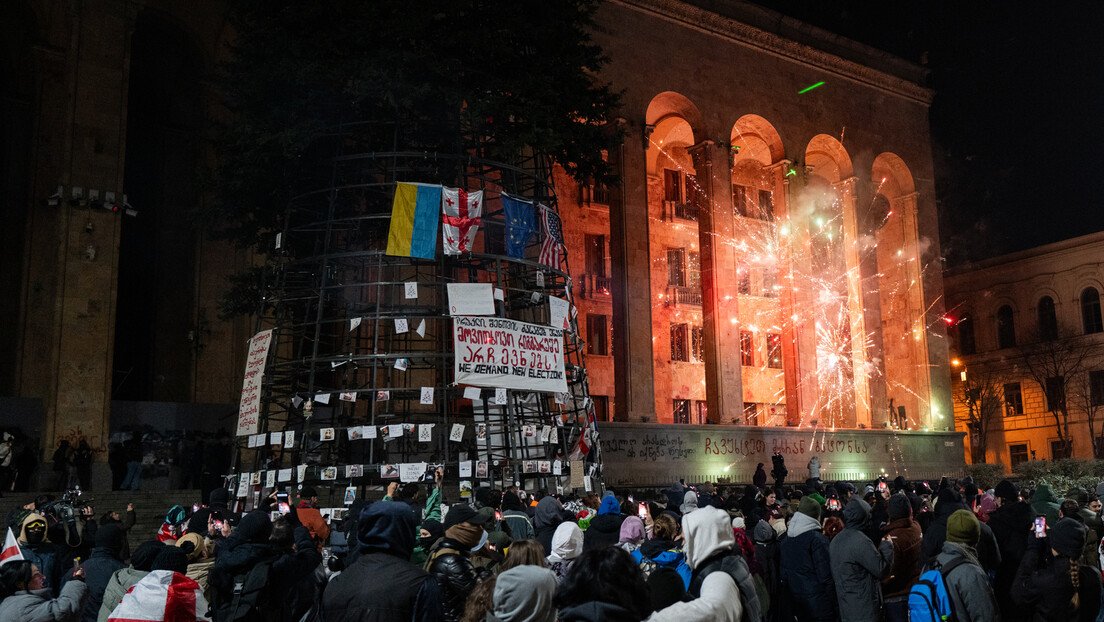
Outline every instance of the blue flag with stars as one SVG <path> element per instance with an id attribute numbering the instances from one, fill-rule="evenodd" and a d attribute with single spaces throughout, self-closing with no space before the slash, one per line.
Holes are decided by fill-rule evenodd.
<path id="1" fill-rule="evenodd" d="M 536 230 L 534 207 L 532 203 L 516 199 L 503 193 L 501 196 L 506 224 L 505 232 L 507 256 L 523 259 L 525 254 L 525 249 Z"/>

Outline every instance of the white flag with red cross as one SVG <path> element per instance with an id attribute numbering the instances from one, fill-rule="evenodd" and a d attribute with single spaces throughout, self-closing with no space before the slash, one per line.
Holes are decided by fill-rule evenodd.
<path id="1" fill-rule="evenodd" d="M 132 587 L 127 592 L 108 618 L 109 622 L 147 622 L 210 621 L 207 615 L 208 605 L 203 595 L 202 587 L 195 581 L 178 572 L 167 570 L 154 570 Z"/>
<path id="2" fill-rule="evenodd" d="M 442 229 L 443 249 L 446 255 L 456 255 L 470 252 L 481 220 L 483 205 L 483 191 L 469 192 L 461 188 L 452 188 L 444 187 L 442 194 Z"/>
<path id="3" fill-rule="evenodd" d="M 24 558 L 18 545 L 18 542 L 10 526 L 6 536 L 5 544 L 2 551 L 0 551 L 0 566 L 10 561 L 23 560 Z"/>

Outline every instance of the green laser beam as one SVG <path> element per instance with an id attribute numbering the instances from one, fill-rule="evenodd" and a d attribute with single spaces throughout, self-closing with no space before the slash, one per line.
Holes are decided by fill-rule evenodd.
<path id="1" fill-rule="evenodd" d="M 803 94 L 825 84 L 825 82 L 821 81 L 805 88 L 799 91 L 799 94 Z"/>

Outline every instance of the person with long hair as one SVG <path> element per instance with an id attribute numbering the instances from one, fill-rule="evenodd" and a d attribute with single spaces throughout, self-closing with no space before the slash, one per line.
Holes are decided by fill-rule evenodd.
<path id="1" fill-rule="evenodd" d="M 0 568 L 0 622 L 75 622 L 80 619 L 84 599 L 87 593 L 83 570 L 76 570 L 71 578 L 62 589 L 57 599 L 53 598 L 49 589 L 45 587 L 45 576 L 32 562 L 25 560 L 9 561 Z"/>
<path id="2" fill-rule="evenodd" d="M 1010 597 L 1018 606 L 1033 608 L 1032 621 L 1064 620 L 1095 621 L 1100 607 L 1101 577 L 1100 572 L 1079 563 L 1085 541 L 1086 527 L 1074 518 L 1061 518 L 1042 538 L 1033 534 L 1027 536 L 1030 541 L 1013 584 Z"/>
<path id="3" fill-rule="evenodd" d="M 543 547 L 538 541 L 531 539 L 527 539 L 514 542 L 510 547 L 505 560 L 500 569 L 500 573 L 522 565 L 530 565 L 544 568 L 548 567 L 543 551 Z"/>
<path id="4" fill-rule="evenodd" d="M 577 558 L 560 584 L 553 603 L 559 610 L 560 622 L 605 621 L 613 622 L 642 620 L 651 613 L 650 597 L 644 575 L 628 553 L 617 547 L 606 547 L 585 552 Z"/>

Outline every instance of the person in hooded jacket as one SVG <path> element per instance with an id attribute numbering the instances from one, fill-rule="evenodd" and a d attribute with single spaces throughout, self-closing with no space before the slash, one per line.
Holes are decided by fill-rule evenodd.
<path id="1" fill-rule="evenodd" d="M 949 516 L 959 509 L 970 510 L 962 501 L 958 493 L 948 486 L 939 491 L 933 520 L 925 532 L 921 551 L 921 564 L 925 565 L 930 563 L 931 559 L 939 553 L 945 538 L 946 521 Z M 977 554 L 980 562 L 987 573 L 995 573 L 1000 566 L 1001 556 L 998 544 L 991 527 L 982 522 L 980 539 L 977 545 Z"/>
<path id="2" fill-rule="evenodd" d="M 881 619 L 882 601 L 881 580 L 889 576 L 893 563 L 893 545 L 891 540 L 886 536 L 876 548 L 864 532 L 870 523 L 870 507 L 865 501 L 855 496 L 848 503 L 843 512 L 844 529 L 831 542 L 829 548 L 832 570 L 841 620 L 874 621 Z"/>
<path id="3" fill-rule="evenodd" d="M 84 570 L 84 581 L 87 587 L 87 594 L 80 618 L 84 622 L 95 622 L 102 604 L 106 589 L 114 573 L 124 568 L 125 565 L 120 557 L 125 534 L 121 528 L 114 524 L 103 525 L 96 533 L 95 547 L 89 558 L 80 564 L 80 568 Z M 66 577 L 62 585 L 72 579 L 71 575 Z"/>
<path id="4" fill-rule="evenodd" d="M 753 484 L 757 489 L 761 489 L 766 485 L 767 479 L 767 475 L 764 469 L 763 470 L 764 464 L 759 462 L 753 475 Z"/>
<path id="5" fill-rule="evenodd" d="M 226 488 L 218 488 L 210 491 L 208 507 L 212 513 L 217 513 L 225 520 L 230 521 L 231 525 L 236 525 L 240 522 L 241 514 L 233 511 L 229 508 L 230 494 Z"/>
<path id="6" fill-rule="evenodd" d="M 549 567 L 554 573 L 558 581 L 562 581 L 567 574 L 572 563 L 586 550 L 584 533 L 576 524 L 566 520 L 558 526 L 552 540 L 552 553 L 546 557 Z"/>
<path id="7" fill-rule="evenodd" d="M 682 502 L 679 507 L 680 514 L 685 515 L 691 513 L 699 508 L 699 500 L 696 492 L 690 490 L 685 493 Z"/>
<path id="8" fill-rule="evenodd" d="M 888 500 L 887 505 L 889 522 L 880 530 L 892 540 L 894 553 L 892 568 L 889 577 L 884 580 L 882 585 L 886 606 L 886 615 L 888 622 L 908 622 L 908 595 L 912 585 L 919 579 L 920 557 L 923 535 L 919 525 L 912 517 L 912 505 L 904 493 L 894 493 Z"/>
<path id="9" fill-rule="evenodd" d="M 534 538 L 540 542 L 544 548 L 546 556 L 551 554 L 553 536 L 557 528 L 565 519 L 562 505 L 559 500 L 551 496 L 546 496 L 539 501 L 536 508 L 534 518 Z"/>
<path id="10" fill-rule="evenodd" d="M 765 618 L 747 562 L 735 547 L 735 540 L 730 520 L 726 512 L 707 506 L 684 517 L 682 525 L 687 563 L 692 572 L 688 593 L 695 598 L 700 596 L 702 583 L 710 573 L 719 571 L 728 573 L 738 586 L 748 621 L 757 622 Z"/>
<path id="11" fill-rule="evenodd" d="M 584 550 L 616 545 L 619 537 L 620 528 L 624 518 L 621 514 L 620 505 L 611 491 L 601 501 L 597 515 L 592 519 L 584 535 Z"/>
<path id="12" fill-rule="evenodd" d="M 45 577 L 45 587 L 55 596 L 59 596 L 62 576 L 66 565 L 69 561 L 66 549 L 49 541 L 46 537 L 47 523 L 45 517 L 35 512 L 29 512 L 21 519 L 17 538 L 23 557 L 34 564 Z"/>
<path id="13" fill-rule="evenodd" d="M 630 556 L 618 547 L 605 547 L 585 552 L 575 561 L 564 580 L 559 584 L 553 603 L 559 610 L 558 619 L 562 622 L 638 622 L 652 612 L 645 578 Z"/>
<path id="14" fill-rule="evenodd" d="M 186 555 L 187 565 L 184 574 L 198 584 L 203 592 L 205 598 L 209 603 L 211 598 L 210 579 L 210 573 L 215 561 L 211 556 L 214 542 L 198 533 L 189 532 L 176 541 L 176 545 Z"/>
<path id="15" fill-rule="evenodd" d="M 136 584 L 150 572 L 159 552 L 166 546 L 158 541 L 148 541 L 136 547 L 131 557 L 131 566 L 116 571 L 111 577 L 103 594 L 102 603 L 96 618 L 97 622 L 107 622 L 108 618 L 118 604 L 129 589 Z"/>
<path id="16" fill-rule="evenodd" d="M 941 551 L 924 570 L 941 569 L 956 564 L 945 574 L 944 581 L 956 622 L 988 622 L 999 620 L 999 611 L 987 575 L 977 558 L 975 546 L 981 535 L 980 523 L 970 510 L 958 509 L 946 521 L 946 538 Z"/>
<path id="17" fill-rule="evenodd" d="M 618 545 L 620 547 L 630 554 L 639 548 L 642 543 L 646 540 L 646 529 L 643 521 L 637 516 L 629 516 L 624 519 L 619 530 Z"/>
<path id="18" fill-rule="evenodd" d="M 553 573 L 545 568 L 529 565 L 521 565 L 502 572 L 496 579 L 493 592 L 493 607 L 485 619 L 489 622 L 554 622 L 557 613 L 552 605 L 558 583 Z"/>
<path id="19" fill-rule="evenodd" d="M 73 580 L 69 581 L 56 599 L 43 583 L 45 578 L 36 565 L 27 560 L 14 560 L 0 566 L 0 622 L 75 622 L 79 620 L 87 588 L 83 580 L 84 572 L 78 569 L 73 574 Z"/>
<path id="20" fill-rule="evenodd" d="M 686 561 L 686 555 L 681 546 L 677 541 L 679 527 L 673 518 L 666 514 L 661 514 L 655 518 L 653 526 L 653 538 L 643 542 L 639 548 L 630 553 L 647 578 L 658 568 L 668 568 L 674 570 L 683 581 L 683 590 L 689 589 L 692 572 Z"/>
<path id="21" fill-rule="evenodd" d="M 677 602 L 657 611 L 649 618 L 647 622 L 740 622 L 742 611 L 738 588 L 728 573 L 711 573 L 702 583 L 701 597 L 685 602 Z"/>
<path id="22" fill-rule="evenodd" d="M 1036 538 L 1033 532 L 1025 535 L 1029 542 L 1011 591 L 1011 597 L 1016 605 L 1033 611 L 1031 621 L 1071 620 L 1090 622 L 1095 621 L 1100 608 L 1101 588 L 1101 574 L 1088 566 L 1078 563 L 1084 544 L 1086 527 L 1072 518 L 1063 518 L 1050 528 L 1045 538 Z"/>
<path id="23" fill-rule="evenodd" d="M 525 511 L 525 508 L 517 494 L 508 489 L 502 496 L 501 506 L 503 523 L 508 527 L 511 537 L 515 540 L 534 539 L 536 534 L 533 525 Z"/>
<path id="24" fill-rule="evenodd" d="M 819 480 L 821 467 L 818 456 L 814 455 L 808 463 L 809 478 L 813 480 Z"/>
<path id="25" fill-rule="evenodd" d="M 801 499 L 798 511 L 791 520 L 786 535 L 780 544 L 780 579 L 782 583 L 782 595 L 797 622 L 828 622 L 838 619 L 835 586 L 831 572 L 828 537 L 822 532 L 819 520 L 821 506 L 810 495 Z"/>
<path id="26" fill-rule="evenodd" d="M 990 513 L 987 525 L 991 530 L 998 544 L 1001 557 L 1001 561 L 996 570 L 993 585 L 996 599 L 1001 608 L 1002 620 L 1014 622 L 1029 619 L 1029 611 L 1012 604 L 1011 595 L 1012 585 L 1026 551 L 1028 540 L 1025 535 L 1032 529 L 1035 515 L 1030 505 L 1020 499 L 1019 491 L 1013 483 L 1003 479 L 996 487 L 994 491 L 997 501 L 997 508 Z"/>
<path id="27" fill-rule="evenodd" d="M 435 546 L 428 557 L 426 569 L 439 585 L 445 621 L 456 622 L 463 615 L 465 600 L 482 577 L 470 560 L 471 551 L 481 547 L 487 537 L 487 532 L 482 528 L 486 517 L 463 502 L 450 507 L 444 521 L 445 535 Z"/>
<path id="28" fill-rule="evenodd" d="M 1037 516 L 1041 515 L 1045 516 L 1048 525 L 1054 525 L 1060 520 L 1059 511 L 1059 501 L 1055 496 L 1050 486 L 1045 481 L 1038 484 L 1034 493 L 1031 497 L 1031 506 Z"/>
<path id="29" fill-rule="evenodd" d="M 392 503 L 376 502 L 364 508 L 357 519 L 357 544 L 360 554 L 355 562 L 330 581 L 323 594 L 319 617 L 322 622 L 434 622 L 444 619 L 438 584 L 429 574 L 408 561 L 414 548 L 414 518 L 408 510 Z"/>

